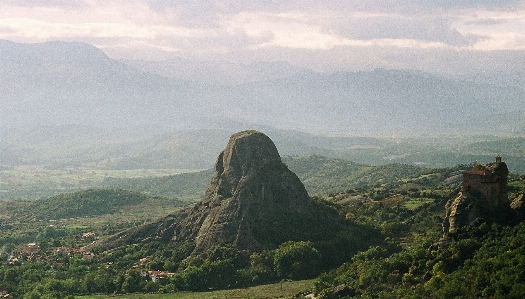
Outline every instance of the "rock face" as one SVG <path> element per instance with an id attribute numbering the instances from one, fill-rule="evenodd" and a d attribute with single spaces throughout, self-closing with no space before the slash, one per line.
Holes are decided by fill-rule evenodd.
<path id="1" fill-rule="evenodd" d="M 232 135 L 226 148 L 219 156 L 215 165 L 215 173 L 207 190 L 203 201 L 198 205 L 201 210 L 207 211 L 207 215 L 201 224 L 195 239 L 197 252 L 218 244 L 231 244 L 238 248 L 253 250 L 259 249 L 267 243 L 271 243 L 272 236 L 264 236 L 263 230 L 272 228 L 266 227 L 267 220 L 279 215 L 286 217 L 308 213 L 310 208 L 308 195 L 303 185 L 294 173 L 289 170 L 282 162 L 274 143 L 264 134 L 251 131 L 245 131 Z"/>
<path id="2" fill-rule="evenodd" d="M 508 199 L 507 186 L 507 180 L 508 170 L 506 164 L 501 161 L 501 157 L 498 156 L 495 163 L 491 163 L 484 166 L 478 165 L 471 170 L 463 173 L 463 185 L 462 189 L 456 197 L 448 201 L 445 207 L 446 212 L 446 216 L 443 223 L 443 229 L 444 237 L 460 228 L 470 224 L 479 218 L 498 220 L 495 218 L 508 216 L 510 209 L 510 203 Z"/>
<path id="3" fill-rule="evenodd" d="M 274 144 L 265 134 L 255 131 L 244 131 L 232 135 L 226 147 L 217 158 L 214 175 L 202 201 L 193 206 L 169 215 L 155 222 L 137 227 L 114 236 L 105 241 L 102 245 L 111 247 L 154 240 L 173 244 L 187 242 L 194 242 L 194 254 L 201 253 L 215 245 L 233 246 L 241 250 L 254 251 L 276 246 L 285 241 L 316 238 L 308 233 L 316 215 L 304 186 L 295 174 L 284 165 Z"/>
<path id="4" fill-rule="evenodd" d="M 525 194 L 523 193 L 517 193 L 511 203 L 511 208 L 514 212 L 516 216 L 520 221 L 525 219 L 525 203 L 524 205 L 525 199 Z"/>

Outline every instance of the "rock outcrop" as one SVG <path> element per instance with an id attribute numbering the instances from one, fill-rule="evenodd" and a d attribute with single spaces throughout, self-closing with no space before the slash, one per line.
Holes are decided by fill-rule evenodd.
<path id="1" fill-rule="evenodd" d="M 484 166 L 478 165 L 471 170 L 463 173 L 463 185 L 461 190 L 456 197 L 448 201 L 445 207 L 446 212 L 446 216 L 443 223 L 443 228 L 444 238 L 455 231 L 472 223 L 477 219 L 493 220 L 497 221 L 502 220 L 510 215 L 510 203 L 508 199 L 507 186 L 507 180 L 508 170 L 505 162 L 501 162 L 501 157 L 498 156 L 495 163 L 491 163 Z"/>
<path id="2" fill-rule="evenodd" d="M 284 165 L 274 144 L 265 134 L 255 131 L 244 131 L 232 135 L 226 147 L 219 155 L 215 165 L 215 173 L 202 201 L 193 206 L 176 212 L 151 223 L 122 232 L 102 242 L 102 246 L 112 247 L 155 240 L 173 245 L 185 242 L 194 242 L 193 254 L 197 254 L 217 245 L 232 246 L 240 250 L 255 251 L 276 246 L 285 241 L 291 240 L 318 239 L 330 234 L 328 226 L 326 231 L 319 230 L 319 223 L 314 206 L 299 178 Z"/>
<path id="3" fill-rule="evenodd" d="M 517 193 L 511 203 L 511 208 L 514 212 L 514 213 L 517 218 L 517 219 L 521 221 L 525 219 L 525 194 L 523 193 Z"/>

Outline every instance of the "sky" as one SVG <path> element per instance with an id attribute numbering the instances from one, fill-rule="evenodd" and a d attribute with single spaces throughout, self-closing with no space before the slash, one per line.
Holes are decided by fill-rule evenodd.
<path id="1" fill-rule="evenodd" d="M 204 61 L 212 60 L 245 63 L 264 61 L 274 62 L 281 61 L 323 72 L 368 70 L 376 68 L 397 69 L 410 69 L 459 75 L 476 72 L 522 72 L 525 68 L 525 1 L 503 0 L 498 1 L 478 0 L 367 0 L 327 0 L 323 1 L 303 0 L 278 1 L 274 0 L 254 0 L 250 1 L 232 0 L 219 1 L 179 0 L 2 0 L 0 4 L 0 39 L 23 43 L 36 43 L 54 40 L 75 41 L 89 43 L 101 49 L 114 59 L 164 60 L 173 57 Z"/>

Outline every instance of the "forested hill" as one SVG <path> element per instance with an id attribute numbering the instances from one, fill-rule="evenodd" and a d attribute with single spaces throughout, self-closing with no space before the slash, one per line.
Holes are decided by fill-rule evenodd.
<path id="1" fill-rule="evenodd" d="M 139 206 L 142 204 L 155 204 L 155 201 L 165 200 L 170 201 L 172 206 L 181 206 L 185 203 L 175 199 L 163 199 L 158 197 L 154 197 L 140 192 L 117 189 L 92 189 L 88 190 L 84 190 L 71 193 L 62 194 L 35 201 L 20 213 L 22 217 L 25 217 L 39 220 L 60 219 L 75 217 L 92 217 L 109 214 L 113 214 L 125 210 L 131 210 L 135 206 Z"/>
<path id="2" fill-rule="evenodd" d="M 425 187 L 437 186 L 441 184 L 452 184 L 457 183 L 458 175 L 471 166 L 460 165 L 455 167 L 436 169 L 430 169 L 423 167 L 405 164 L 391 164 L 375 166 L 356 163 L 343 159 L 330 158 L 316 155 L 306 157 L 294 156 L 286 156 L 282 158 L 284 163 L 299 177 L 310 195 L 319 195 L 347 190 L 354 188 L 363 188 L 381 185 L 391 187 L 414 184 Z M 211 170 L 161 177 L 126 179 L 106 179 L 102 185 L 107 188 L 118 188 L 145 192 L 152 195 L 176 197 L 186 201 L 194 201 L 200 199 L 204 194 L 204 190 L 210 181 L 213 171 Z"/>
<path id="3" fill-rule="evenodd" d="M 102 183 L 103 187 L 108 188 L 117 188 L 142 192 L 152 195 L 159 196 L 163 196 L 180 198 L 182 200 L 192 202 L 202 197 L 206 188 L 210 181 L 213 174 L 213 169 L 203 171 L 158 177 L 121 179 L 117 178 L 106 178 Z"/>
<path id="4" fill-rule="evenodd" d="M 98 188 L 103 189 L 91 189 L 57 195 L 39 200 L 32 203 L 20 213 L 25 217 L 33 219 L 59 219 L 73 217 L 90 217 L 140 209 L 141 206 L 160 205 L 170 209 L 194 203 L 202 198 L 213 174 L 213 169 L 203 171 L 159 177 L 121 179 L 115 178 L 106 178 Z M 307 157 L 287 156 L 282 158 L 283 162 L 299 177 L 310 195 L 320 195 L 335 194 L 353 189 L 358 190 L 374 189 L 377 197 L 385 196 L 389 193 L 412 189 L 434 188 L 440 186 L 454 187 L 459 185 L 461 172 L 470 167 L 463 164 L 455 167 L 438 169 L 430 169 L 418 166 L 403 164 L 392 164 L 373 166 L 356 163 L 343 159 L 330 158 L 316 155 Z"/>

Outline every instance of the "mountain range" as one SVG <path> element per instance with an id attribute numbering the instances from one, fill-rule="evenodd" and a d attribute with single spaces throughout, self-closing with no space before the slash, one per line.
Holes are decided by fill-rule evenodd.
<path id="1" fill-rule="evenodd" d="M 119 128 L 159 128 L 163 130 L 250 126 L 269 126 L 281 129 L 292 129 L 314 133 L 363 134 L 369 133 L 402 132 L 497 132 L 503 128 L 510 130 L 523 130 L 523 120 L 507 120 L 507 112 L 525 110 L 525 88 L 514 85 L 488 84 L 485 79 L 478 82 L 444 77 L 410 70 L 388 70 L 378 69 L 366 72 L 346 72 L 326 74 L 305 70 L 291 69 L 285 73 L 285 66 L 267 65 L 252 66 L 261 74 L 259 79 L 237 84 L 225 85 L 210 84 L 210 80 L 180 76 L 187 64 L 180 62 L 169 65 L 175 69 L 171 77 L 155 74 L 112 59 L 99 49 L 88 44 L 56 41 L 39 44 L 19 44 L 0 40 L 1 93 L 2 117 L 5 128 L 65 124 L 79 124 L 103 127 L 108 130 Z M 208 77 L 220 71 L 219 67 L 210 63 Z M 490 128 L 483 125 L 490 119 Z"/>
<path id="2" fill-rule="evenodd" d="M 510 160 L 520 159 L 515 150 L 525 136 L 525 88 L 519 84 L 523 74 L 511 74 L 492 80 L 485 75 L 474 78 L 450 78 L 418 71 L 377 69 L 372 71 L 331 73 L 326 74 L 279 63 L 246 65 L 231 63 L 208 63 L 192 64 L 182 58 L 162 63 L 113 60 L 95 46 L 82 43 L 56 41 L 37 44 L 21 44 L 0 39 L 0 139 L 1 169 L 27 164 L 37 164 L 52 167 L 78 166 L 88 163 L 97 167 L 120 169 L 147 168 L 163 168 L 206 169 L 212 166 L 214 157 L 223 145 L 221 141 L 234 132 L 250 128 L 265 132 L 276 142 L 284 155 L 326 155 L 374 165 L 393 162 L 424 164 L 434 166 L 473 162 L 482 155 L 492 158 L 497 152 Z M 476 147 L 474 153 L 459 152 L 475 142 L 492 142 L 498 149 Z M 426 138 L 413 143 L 399 137 L 414 136 Z M 506 78 L 514 78 L 506 83 Z"/>

